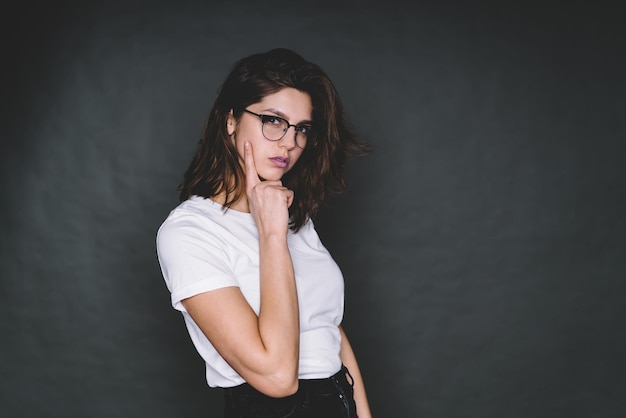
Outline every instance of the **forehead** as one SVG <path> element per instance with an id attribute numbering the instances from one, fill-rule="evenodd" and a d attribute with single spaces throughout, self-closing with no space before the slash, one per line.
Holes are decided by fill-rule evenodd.
<path id="1" fill-rule="evenodd" d="M 309 94 L 293 88 L 284 88 L 276 92 L 268 95 L 259 102 L 249 107 L 261 112 L 270 112 L 283 117 L 291 122 L 310 121 L 312 117 L 312 102 Z"/>

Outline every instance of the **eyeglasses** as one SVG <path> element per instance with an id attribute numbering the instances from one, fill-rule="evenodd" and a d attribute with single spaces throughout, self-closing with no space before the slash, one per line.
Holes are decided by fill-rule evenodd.
<path id="1" fill-rule="evenodd" d="M 277 116 L 260 114 L 255 113 L 246 109 L 242 110 L 255 116 L 259 117 L 262 123 L 262 133 L 265 138 L 271 141 L 279 141 L 284 137 L 290 127 L 295 127 L 295 134 L 294 134 L 296 146 L 303 148 L 306 146 L 307 140 L 312 128 L 310 125 L 292 125 L 285 119 Z"/>

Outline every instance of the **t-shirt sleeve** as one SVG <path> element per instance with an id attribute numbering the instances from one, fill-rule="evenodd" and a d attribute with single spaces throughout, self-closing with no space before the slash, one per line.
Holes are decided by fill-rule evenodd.
<path id="1" fill-rule="evenodd" d="M 211 233 L 210 225 L 190 214 L 169 218 L 162 224 L 157 233 L 156 243 L 158 260 L 167 286 L 171 294 L 171 302 L 173 307 L 180 311 L 186 311 L 181 301 L 194 295 L 225 287 L 238 285 L 228 261 L 228 257 L 224 247 L 224 243 L 216 233 Z"/>

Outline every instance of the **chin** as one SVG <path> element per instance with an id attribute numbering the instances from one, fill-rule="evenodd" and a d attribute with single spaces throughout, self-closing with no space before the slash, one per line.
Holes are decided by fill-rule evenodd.
<path id="1" fill-rule="evenodd" d="M 279 177 L 275 176 L 271 176 L 265 177 L 261 175 L 259 175 L 260 179 L 263 181 L 281 181 L 282 177 L 282 176 Z"/>
<path id="2" fill-rule="evenodd" d="M 281 172 L 275 171 L 271 171 L 269 172 L 263 173 L 259 173 L 259 177 L 263 180 L 270 181 L 279 181 L 283 178 L 286 173 L 287 172 L 279 171 Z"/>

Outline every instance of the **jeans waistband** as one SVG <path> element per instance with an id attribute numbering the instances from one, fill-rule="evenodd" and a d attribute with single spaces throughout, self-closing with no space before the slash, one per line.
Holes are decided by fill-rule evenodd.
<path id="1" fill-rule="evenodd" d="M 335 374 L 327 378 L 313 379 L 299 379 L 299 385 L 298 390 L 295 395 L 299 395 L 308 398 L 338 393 L 338 391 L 352 390 L 353 380 L 347 368 L 342 365 L 341 369 Z M 250 385 L 246 383 L 238 386 L 225 389 L 227 394 L 237 396 L 258 394 L 264 396 Z"/>
<path id="2" fill-rule="evenodd" d="M 341 389 L 346 390 L 353 387 L 353 379 L 346 367 L 342 366 L 338 372 L 329 378 L 319 379 L 299 379 L 299 387 L 298 391 L 306 397 L 313 397 L 337 393 Z"/>

